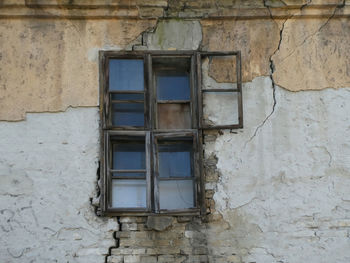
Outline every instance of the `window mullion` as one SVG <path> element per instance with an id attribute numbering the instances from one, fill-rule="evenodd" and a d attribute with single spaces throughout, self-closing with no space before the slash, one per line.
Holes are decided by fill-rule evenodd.
<path id="1" fill-rule="evenodd" d="M 150 54 L 146 54 L 146 63 L 147 81 L 147 85 L 146 89 L 148 96 L 147 95 L 148 101 L 147 100 L 148 115 L 148 119 L 147 117 L 148 122 L 146 127 L 151 131 L 153 131 L 154 127 L 154 90 L 153 77 L 152 58 Z"/>
<path id="2" fill-rule="evenodd" d="M 243 125 L 243 110 L 242 91 L 242 75 L 241 56 L 241 52 L 238 52 L 237 56 L 236 65 L 237 82 L 238 96 L 238 105 L 239 125 L 242 129 Z"/>
<path id="3" fill-rule="evenodd" d="M 110 142 L 110 136 L 107 132 L 106 157 L 106 179 L 106 186 L 108 193 L 107 197 L 106 198 L 106 206 L 109 207 L 111 206 L 112 190 L 112 185 L 111 174 L 110 170 L 112 166 L 112 148 Z"/>
<path id="4" fill-rule="evenodd" d="M 202 74 L 201 59 L 201 55 L 200 53 L 196 53 L 196 58 L 197 72 L 196 70 L 197 76 L 197 107 L 198 111 L 197 118 L 197 124 L 199 129 L 203 128 L 202 127 L 202 118 L 203 112 L 202 93 L 202 86 L 201 88 L 202 82 Z"/>
<path id="5" fill-rule="evenodd" d="M 158 142 L 154 135 L 152 137 L 153 143 L 152 141 L 153 147 L 152 146 L 153 151 L 153 155 L 152 153 L 153 159 L 153 185 L 154 203 L 154 211 L 155 213 L 159 213 L 159 195 L 158 178 L 159 174 L 158 158 Z"/>
<path id="6" fill-rule="evenodd" d="M 150 132 L 147 132 L 146 135 L 145 148 L 146 146 L 146 171 L 147 193 L 147 207 L 148 211 L 151 211 L 152 207 L 152 187 L 151 168 L 151 143 Z"/>
<path id="7" fill-rule="evenodd" d="M 191 99 L 190 106 L 191 104 L 191 123 L 192 129 L 196 129 L 198 126 L 197 116 L 198 114 L 198 108 L 196 92 L 197 87 L 196 86 L 195 75 L 196 69 L 195 71 L 196 63 L 196 58 L 195 56 L 191 56 L 191 62 L 190 79 Z"/>

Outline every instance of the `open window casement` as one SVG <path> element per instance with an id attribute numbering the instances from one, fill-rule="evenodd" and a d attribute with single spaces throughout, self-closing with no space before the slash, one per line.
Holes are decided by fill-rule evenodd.
<path id="1" fill-rule="evenodd" d="M 200 129 L 206 130 L 215 129 L 234 129 L 243 128 L 243 111 L 242 98 L 241 55 L 240 51 L 234 51 L 230 52 L 198 52 L 197 55 L 198 96 L 199 124 Z"/>

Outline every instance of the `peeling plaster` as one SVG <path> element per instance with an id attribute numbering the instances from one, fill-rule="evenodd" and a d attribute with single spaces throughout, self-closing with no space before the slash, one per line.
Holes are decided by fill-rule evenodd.
<path id="1" fill-rule="evenodd" d="M 341 4 L 335 6 L 332 14 L 326 19 L 321 19 L 317 22 L 313 21 L 308 22 L 308 23 L 293 19 L 294 14 L 288 19 L 284 21 L 280 34 L 281 35 L 278 49 L 274 52 L 270 58 L 274 69 L 272 75 L 279 86 L 291 91 L 312 90 L 319 90 L 329 88 L 343 88 L 350 85 L 350 73 L 343 71 L 348 59 L 348 52 L 346 45 L 350 37 L 349 30 L 342 29 L 347 24 L 345 20 L 339 19 L 331 22 L 337 11 L 345 7 L 345 0 Z M 291 34 L 297 30 L 301 31 L 300 27 L 304 28 L 304 32 L 307 34 L 300 43 L 295 43 Z M 338 38 L 337 44 L 334 44 L 334 50 L 329 50 L 327 42 L 333 42 L 334 38 Z M 282 48 L 282 36 L 287 39 Z M 307 8 L 308 3 L 301 7 L 301 10 Z M 285 28 L 289 28 L 287 34 Z M 333 58 L 336 54 L 337 59 Z"/>
<path id="2" fill-rule="evenodd" d="M 40 20 L 30 19 L 25 22 L 18 20 L 0 20 L 0 41 L 1 45 L 0 74 L 0 120 L 9 121 L 15 121 L 24 120 L 26 112 L 52 112 L 65 111 L 68 106 L 81 107 L 98 106 L 98 99 L 99 89 L 98 76 L 97 49 L 111 49 L 125 47 L 137 38 L 141 33 L 154 25 L 155 20 L 136 21 L 118 20 L 113 21 L 105 20 L 62 20 Z"/>

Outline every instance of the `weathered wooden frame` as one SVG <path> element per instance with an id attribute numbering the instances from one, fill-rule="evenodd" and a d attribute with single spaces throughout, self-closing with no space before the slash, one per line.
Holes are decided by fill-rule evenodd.
<path id="1" fill-rule="evenodd" d="M 241 60 L 241 51 L 223 52 L 206 52 L 202 51 L 197 53 L 197 66 L 198 86 L 197 93 L 198 91 L 199 117 L 199 125 L 200 129 L 207 130 L 230 129 L 236 129 L 243 128 L 243 113 L 242 90 L 242 83 Z M 237 93 L 238 115 L 238 123 L 229 125 L 207 125 L 204 123 L 203 112 L 203 93 L 209 92 L 218 92 L 216 93 L 225 92 L 232 92 Z M 237 80 L 237 89 L 203 89 L 202 80 L 202 57 L 224 57 L 226 56 L 236 56 L 236 72 L 233 72 L 233 74 L 236 74 Z"/>
<path id="2" fill-rule="evenodd" d="M 201 194 L 200 190 L 198 186 L 201 179 L 198 158 L 200 157 L 194 153 L 198 153 L 198 134 L 196 130 L 183 131 L 175 132 L 154 132 L 152 137 L 153 139 L 152 147 L 153 149 L 153 181 L 154 187 L 153 191 L 155 200 L 154 201 L 154 210 L 156 213 L 163 214 L 173 213 L 174 214 L 178 213 L 189 212 L 198 213 L 200 206 Z M 175 178 L 160 179 L 158 169 L 158 149 L 159 141 L 166 141 L 173 140 L 178 142 L 183 140 L 180 138 L 189 138 L 192 142 L 192 154 L 191 159 L 192 165 L 191 169 L 194 175 L 188 178 L 183 177 Z M 159 192 L 158 185 L 159 181 L 164 180 L 192 180 L 194 185 L 194 191 L 193 189 L 195 207 L 193 208 L 177 210 L 160 209 L 159 204 Z M 185 140 L 182 141 L 185 142 Z"/>
<path id="3" fill-rule="evenodd" d="M 100 51 L 100 107 L 101 127 L 103 136 L 100 147 L 101 175 L 101 194 L 100 198 L 101 202 L 101 211 L 103 215 L 116 216 L 139 216 L 168 214 L 169 215 L 204 215 L 206 212 L 205 197 L 205 187 L 202 168 L 203 156 L 203 130 L 210 129 L 234 129 L 243 127 L 243 115 L 241 87 L 241 63 L 240 52 L 208 52 L 186 51 Z M 174 139 L 181 137 L 191 137 L 193 142 L 194 180 L 195 207 L 190 209 L 178 210 L 159 210 L 159 199 L 157 185 L 157 159 L 156 152 L 157 142 L 159 139 L 170 138 Z M 111 160 L 111 139 L 114 136 L 144 136 L 145 140 L 147 185 L 147 206 L 145 209 L 133 208 L 124 209 L 110 208 L 111 200 L 111 172 L 110 168 Z M 239 125 L 234 125 L 214 126 L 208 127 L 202 125 L 202 93 L 207 91 L 202 89 L 201 76 L 202 72 L 201 67 L 201 59 L 205 56 L 225 56 L 223 55 L 237 56 L 237 91 L 239 94 Z M 190 79 L 191 95 L 190 99 L 191 121 L 191 129 L 164 129 L 162 130 L 157 128 L 157 100 L 155 80 L 155 72 L 159 69 L 154 69 L 152 59 L 162 57 L 182 58 L 190 59 Z M 144 127 L 112 126 L 111 119 L 111 104 L 110 93 L 119 93 L 109 91 L 109 59 L 143 59 L 144 63 L 144 91 L 135 93 L 144 93 L 144 117 L 145 123 Z M 134 93 L 128 91 L 124 93 Z"/>

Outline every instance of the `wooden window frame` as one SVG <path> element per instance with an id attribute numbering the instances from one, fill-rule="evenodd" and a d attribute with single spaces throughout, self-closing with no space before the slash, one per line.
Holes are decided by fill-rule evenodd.
<path id="1" fill-rule="evenodd" d="M 100 113 L 102 136 L 100 150 L 100 161 L 101 165 L 100 174 L 100 211 L 102 215 L 111 216 L 136 216 L 159 215 L 202 215 L 206 213 L 204 180 L 202 168 L 203 156 L 203 131 L 209 129 L 235 129 L 243 127 L 242 91 L 241 87 L 240 52 L 209 52 L 187 51 L 100 51 L 99 55 L 100 71 Z M 193 144 L 193 155 L 194 169 L 193 174 L 195 207 L 181 210 L 173 210 L 159 209 L 159 198 L 157 186 L 158 182 L 157 167 L 157 143 L 159 139 L 173 139 L 181 137 L 191 137 Z M 147 201 L 146 208 L 111 208 L 111 184 L 111 149 L 112 141 L 115 136 L 145 137 Z M 234 125 L 208 126 L 203 125 L 202 95 L 207 91 L 202 89 L 201 76 L 202 72 L 201 68 L 202 58 L 209 56 L 223 56 L 225 55 L 233 55 L 237 57 L 237 89 L 239 101 L 239 123 Z M 157 101 L 155 79 L 155 74 L 159 69 L 153 68 L 153 60 L 167 57 L 189 60 L 190 82 L 190 95 L 191 129 L 157 129 Z M 111 93 L 134 93 L 128 92 L 109 91 L 109 59 L 143 59 L 144 71 L 144 91 L 135 93 L 144 93 L 144 127 L 122 126 L 113 126 L 111 120 Z M 176 64 L 173 70 L 177 69 Z"/>

